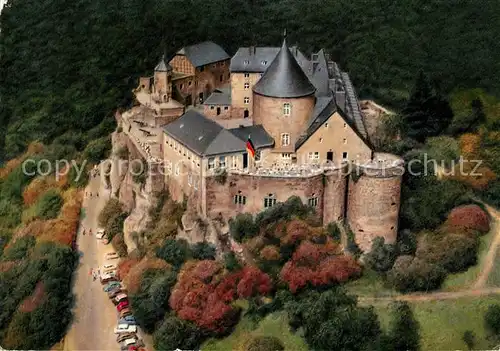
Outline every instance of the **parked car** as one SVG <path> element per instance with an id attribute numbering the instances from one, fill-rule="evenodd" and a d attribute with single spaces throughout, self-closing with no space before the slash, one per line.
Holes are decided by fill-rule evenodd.
<path id="1" fill-rule="evenodd" d="M 129 347 L 130 346 L 135 346 L 138 340 L 135 336 L 134 338 L 130 338 L 123 341 L 122 341 L 120 345 L 123 346 Z"/>
<path id="2" fill-rule="evenodd" d="M 118 294 L 114 299 L 114 301 L 117 303 L 121 303 L 119 302 L 124 301 L 128 299 L 128 298 L 127 294 L 126 294 L 122 292 L 123 293 Z"/>
<path id="3" fill-rule="evenodd" d="M 118 323 L 122 324 L 137 325 L 137 322 L 132 318 L 131 320 L 127 320 L 124 318 L 118 320 Z M 128 315 L 127 317 L 129 317 Z"/>
<path id="4" fill-rule="evenodd" d="M 117 276 L 116 278 L 115 274 L 111 274 L 105 273 L 107 274 L 103 274 L 100 276 L 100 280 L 103 285 L 113 281 L 118 281 Z"/>
<path id="5" fill-rule="evenodd" d="M 131 315 L 130 316 L 126 316 L 123 318 L 125 321 L 132 322 L 136 322 L 135 317 Z"/>
<path id="6" fill-rule="evenodd" d="M 130 306 L 129 305 L 129 304 L 127 300 L 120 302 L 116 307 L 119 313 L 123 308 Z"/>
<path id="7" fill-rule="evenodd" d="M 125 308 L 123 308 L 119 313 L 119 317 L 121 318 L 132 315 L 132 314 L 131 310 L 127 307 Z"/>
<path id="8" fill-rule="evenodd" d="M 110 252 L 105 255 L 105 259 L 108 260 L 119 259 L 119 255 L 115 252 Z"/>
<path id="9" fill-rule="evenodd" d="M 124 334 L 119 334 L 116 339 L 117 342 L 119 343 L 129 338 L 135 337 L 136 339 L 137 337 L 135 333 L 122 333 Z"/>
<path id="10" fill-rule="evenodd" d="M 108 298 L 112 299 L 116 297 L 118 294 L 122 293 L 122 288 L 120 287 L 115 287 L 115 288 L 109 291 L 108 294 Z"/>
<path id="11" fill-rule="evenodd" d="M 119 324 L 114 330 L 115 335 L 116 334 L 129 333 L 136 333 L 137 331 L 137 327 L 134 325 Z"/>
<path id="12" fill-rule="evenodd" d="M 115 270 L 117 267 L 117 265 L 113 263 L 107 263 L 102 266 L 102 270 Z"/>
<path id="13" fill-rule="evenodd" d="M 114 289 L 117 288 L 121 288 L 121 283 L 117 281 L 112 281 L 104 286 L 103 289 L 104 292 L 109 292 Z"/>
<path id="14" fill-rule="evenodd" d="M 105 232 L 104 229 L 98 229 L 95 236 L 96 236 L 97 239 L 100 240 L 105 236 Z"/>

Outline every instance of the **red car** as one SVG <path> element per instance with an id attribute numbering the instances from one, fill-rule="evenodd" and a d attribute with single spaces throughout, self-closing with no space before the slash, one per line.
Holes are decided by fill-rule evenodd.
<path id="1" fill-rule="evenodd" d="M 117 305 L 117 308 L 118 312 L 119 312 L 125 308 L 128 307 L 129 304 L 127 300 L 125 300 L 121 302 Z"/>

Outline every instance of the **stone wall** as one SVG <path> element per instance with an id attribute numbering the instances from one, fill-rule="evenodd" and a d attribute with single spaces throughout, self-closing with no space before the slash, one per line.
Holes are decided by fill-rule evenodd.
<path id="1" fill-rule="evenodd" d="M 318 198 L 316 210 L 321 218 L 323 214 L 323 174 L 312 176 L 307 178 L 301 177 L 271 177 L 237 174 L 230 174 L 227 178 L 224 184 L 220 184 L 215 177 L 206 177 L 205 199 L 207 216 L 211 218 L 216 218 L 221 212 L 225 218 L 232 217 L 239 213 L 248 212 L 256 214 L 264 210 L 264 198 L 272 193 L 278 202 L 284 202 L 291 196 L 299 196 L 306 205 L 309 199 L 314 197 Z M 245 205 L 235 203 L 234 199 L 235 195 L 240 195 L 246 197 Z"/>
<path id="2" fill-rule="evenodd" d="M 323 224 L 326 225 L 332 222 L 339 222 L 343 220 L 345 215 L 346 192 L 347 180 L 347 164 L 346 166 L 335 170 L 330 170 L 325 173 L 323 205 Z"/>
<path id="3" fill-rule="evenodd" d="M 204 109 L 203 113 L 206 117 L 216 121 L 218 120 L 229 119 L 231 118 L 231 106 L 229 105 L 204 105 Z"/>
<path id="4" fill-rule="evenodd" d="M 231 85 L 232 113 L 232 118 L 244 118 L 244 111 L 248 109 L 250 119 L 253 115 L 253 94 L 252 87 L 257 83 L 261 76 L 261 73 L 246 73 L 249 76 L 245 78 L 245 73 L 244 73 L 236 72 L 231 74 Z M 245 104 L 244 100 L 245 96 L 249 98 L 249 103 Z M 245 89 L 245 83 L 248 83 L 248 88 Z"/>
<path id="5" fill-rule="evenodd" d="M 356 243 L 364 251 L 370 251 L 373 239 L 378 236 L 384 237 L 386 243 L 394 243 L 397 238 L 399 207 L 400 209 L 401 176 L 385 177 L 377 177 L 362 175 L 356 181 L 351 177 L 348 188 L 348 204 L 347 217 L 348 223 L 355 236 Z"/>
<path id="6" fill-rule="evenodd" d="M 305 97 L 288 99 L 282 98 L 273 98 L 254 94 L 253 113 L 253 118 L 254 124 L 262 124 L 265 129 L 275 141 L 275 148 L 280 149 L 284 152 L 294 152 L 295 143 L 301 134 L 306 130 L 309 119 L 313 111 L 315 103 L 315 98 L 313 95 Z M 282 133 L 289 133 L 289 147 L 282 146 L 281 137 Z M 288 116 L 283 115 L 283 103 L 291 103 L 291 114 Z"/>

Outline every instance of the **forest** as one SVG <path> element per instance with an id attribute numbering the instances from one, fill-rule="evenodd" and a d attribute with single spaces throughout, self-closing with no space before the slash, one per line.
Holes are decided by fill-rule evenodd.
<path id="1" fill-rule="evenodd" d="M 183 46 L 210 39 L 223 46 L 230 55 L 239 47 L 247 45 L 278 46 L 285 28 L 291 44 L 297 44 L 306 54 L 324 47 L 345 71 L 349 71 L 361 97 L 372 96 L 385 103 L 401 108 L 418 71 L 424 70 L 445 94 L 458 88 L 477 87 L 495 95 L 500 94 L 500 81 L 494 73 L 500 71 L 500 44 L 496 39 L 500 34 L 500 3 L 493 1 L 483 1 L 479 7 L 475 1 L 412 0 L 401 2 L 386 0 L 319 0 L 303 1 L 277 0 L 213 0 L 209 2 L 197 0 L 118 0 L 113 2 L 52 0 L 10 0 L 0 16 L 0 123 L 3 127 L 0 133 L 0 163 L 21 153 L 33 139 L 50 144 L 56 137 L 63 138 L 69 151 L 81 151 L 94 136 L 87 133 L 91 128 L 111 117 L 116 107 L 128 105 L 138 76 L 150 71 L 163 52 L 170 55 Z"/>

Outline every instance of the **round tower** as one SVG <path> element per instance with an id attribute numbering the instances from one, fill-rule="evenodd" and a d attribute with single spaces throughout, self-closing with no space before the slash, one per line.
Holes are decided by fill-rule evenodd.
<path id="1" fill-rule="evenodd" d="M 172 93 L 172 84 L 171 80 L 172 76 L 172 67 L 165 61 L 165 57 L 163 55 L 161 60 L 155 68 L 154 73 L 154 83 L 155 93 L 158 97 L 161 102 L 167 102 L 171 99 Z"/>
<path id="2" fill-rule="evenodd" d="M 404 161 L 396 155 L 380 153 L 374 155 L 373 159 L 366 162 L 354 162 L 348 185 L 347 216 L 347 221 L 354 234 L 356 243 L 365 253 L 370 251 L 373 239 L 379 236 L 384 238 L 386 243 L 393 243 L 397 240 L 398 222 L 402 177 L 404 170 Z"/>
<path id="3" fill-rule="evenodd" d="M 344 219 L 346 198 L 346 193 L 348 170 L 348 166 L 347 161 L 339 165 L 333 165 L 325 168 L 324 179 L 323 212 L 323 225 L 326 225 L 332 222 L 339 222 Z"/>
<path id="4" fill-rule="evenodd" d="M 261 124 L 268 133 L 274 138 L 277 147 L 293 146 L 299 137 L 307 128 L 307 124 L 314 108 L 315 102 L 315 93 L 316 89 L 304 72 L 289 49 L 284 39 L 281 49 L 264 74 L 253 88 L 253 124 Z M 283 134 L 289 134 L 286 138 L 282 139 Z"/>

